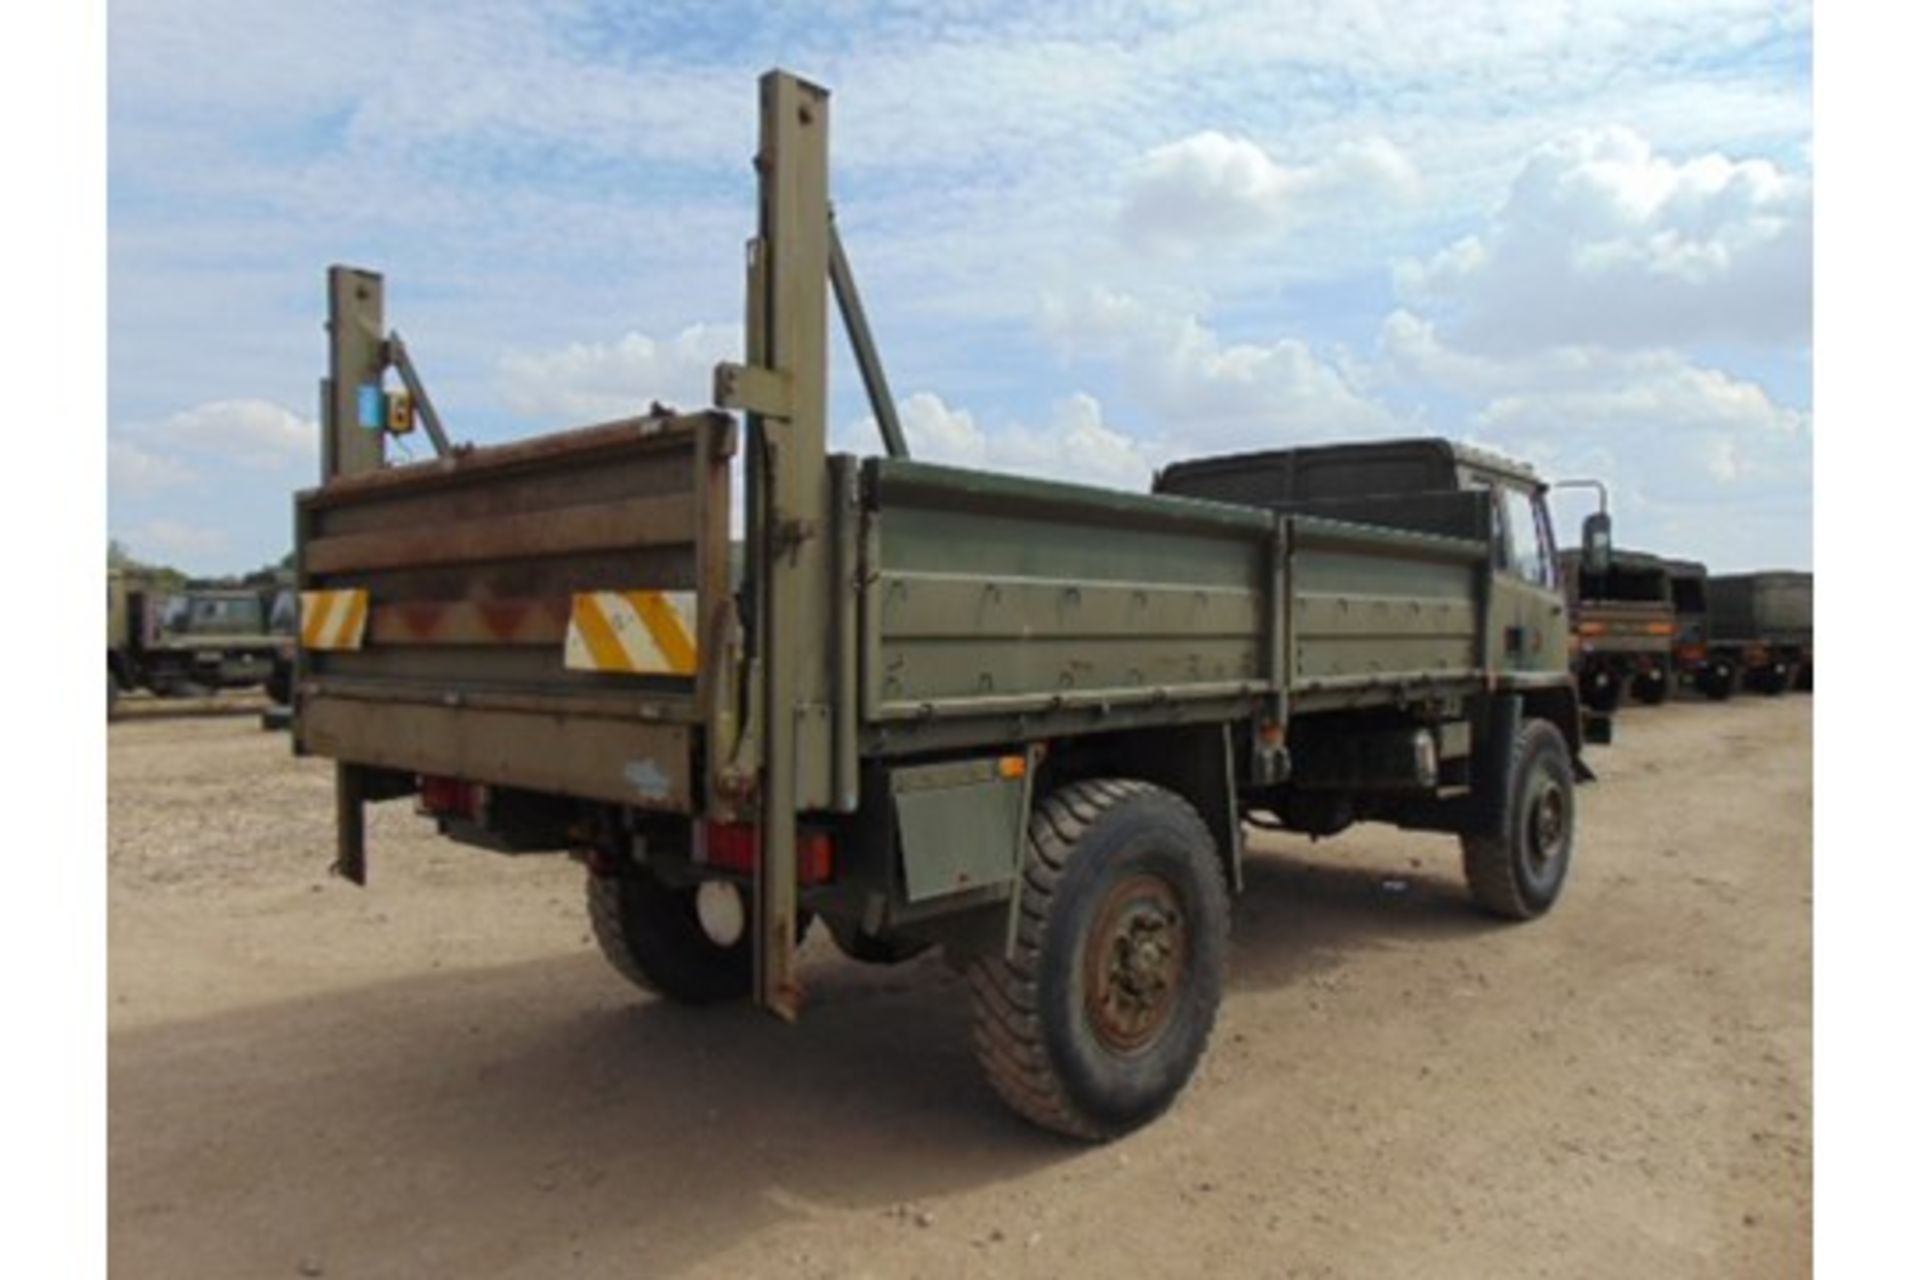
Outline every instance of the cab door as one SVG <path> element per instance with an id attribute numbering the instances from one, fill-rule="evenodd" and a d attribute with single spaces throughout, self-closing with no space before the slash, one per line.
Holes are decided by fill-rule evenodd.
<path id="1" fill-rule="evenodd" d="M 1558 580 L 1557 561 L 1542 491 L 1503 477 L 1488 479 L 1495 501 L 1495 557 L 1490 622 L 1494 635 L 1493 657 L 1495 670 L 1518 672 L 1564 672 L 1567 668 L 1567 606 Z"/>

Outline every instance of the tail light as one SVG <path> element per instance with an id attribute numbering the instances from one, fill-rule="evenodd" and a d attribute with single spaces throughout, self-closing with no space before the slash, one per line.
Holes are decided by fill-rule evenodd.
<path id="1" fill-rule="evenodd" d="M 743 875 L 752 875 L 757 867 L 759 836 L 757 827 L 749 824 L 703 823 L 701 827 L 702 837 L 697 847 L 696 860 L 710 867 Z M 796 844 L 798 879 L 804 886 L 830 882 L 833 877 L 834 852 L 832 838 L 827 832 L 802 830 L 798 834 Z"/>
<path id="2" fill-rule="evenodd" d="M 417 812 L 433 816 L 456 816 L 477 822 L 483 819 L 488 799 L 488 789 L 486 785 L 453 778 L 423 775 L 419 781 Z"/>

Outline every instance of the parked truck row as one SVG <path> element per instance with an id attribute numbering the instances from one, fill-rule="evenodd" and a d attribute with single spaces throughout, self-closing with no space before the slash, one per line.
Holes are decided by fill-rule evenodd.
<path id="1" fill-rule="evenodd" d="M 1813 586 L 1810 572 L 1784 571 L 1714 575 L 1702 563 L 1614 548 L 1596 564 L 1583 564 L 1579 553 L 1562 553 L 1561 572 L 1574 632 L 1572 656 L 1583 706 L 1610 713 L 1626 695 L 1651 706 L 1665 701 L 1676 688 L 1688 685 L 1707 698 L 1721 701 L 1741 689 L 1775 696 L 1793 688 L 1811 690 L 1813 678 Z"/>
<path id="2" fill-rule="evenodd" d="M 407 799 L 451 841 L 508 855 L 567 853 L 582 862 L 591 932 L 615 970 L 645 989 L 689 1004 L 747 998 L 788 1020 L 805 1004 L 795 945 L 813 927 L 858 961 L 887 964 L 938 946 L 967 979 L 973 1046 L 987 1081 L 1017 1113 L 1060 1133 L 1098 1141 L 1144 1124 L 1172 1102 L 1201 1060 L 1224 984 L 1229 901 L 1241 889 L 1247 824 L 1322 837 L 1372 821 L 1455 839 L 1469 899 L 1495 917 L 1524 922 L 1549 912 L 1567 885 L 1576 845 L 1576 788 L 1609 721 L 1581 703 L 1573 660 L 1586 600 L 1561 577 L 1607 573 L 1609 548 L 1593 537 L 1564 559 L 1556 548 L 1544 479 L 1523 462 L 1440 439 L 1282 449 L 1172 463 L 1142 495 L 913 461 L 828 202 L 826 90 L 777 71 L 760 84 L 759 225 L 747 248 L 745 361 L 716 368 L 713 409 L 682 413 L 657 404 L 634 417 L 503 445 L 450 449 L 437 429 L 435 459 L 390 465 L 384 442 L 425 390 L 385 319 L 382 277 L 350 266 L 330 269 L 321 483 L 294 502 L 301 619 L 293 682 L 294 750 L 335 762 L 338 872 L 367 883 L 366 804 Z M 885 447 L 882 457 L 827 453 L 828 298 L 836 302 Z"/>

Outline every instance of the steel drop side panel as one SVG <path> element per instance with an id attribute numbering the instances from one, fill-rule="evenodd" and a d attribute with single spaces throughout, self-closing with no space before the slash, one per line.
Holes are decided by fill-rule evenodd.
<path id="1" fill-rule="evenodd" d="M 306 648 L 294 730 L 298 749 L 361 764 L 665 809 L 688 810 L 701 792 L 699 735 L 732 724 L 724 709 L 736 625 L 727 572 L 728 470 L 736 430 L 728 416 L 715 413 L 633 419 L 341 478 L 300 495 L 296 506 L 301 591 L 357 590 L 366 592 L 364 639 L 357 649 Z M 575 594 L 613 591 L 692 592 L 698 665 L 685 677 L 569 669 L 564 656 Z"/>
<path id="2" fill-rule="evenodd" d="M 1483 623 L 1489 571 L 1487 496 L 1459 495 L 1483 533 L 1478 540 L 1427 534 L 1306 516 L 1284 517 L 1290 551 L 1286 584 L 1292 618 L 1286 681 L 1290 700 L 1303 711 L 1322 705 L 1354 706 L 1390 702 L 1412 692 L 1481 685 L 1487 673 L 1489 649 Z"/>
<path id="3" fill-rule="evenodd" d="M 870 749 L 889 754 L 1081 732 L 1238 718 L 1298 698 L 1303 709 L 1389 703 L 1413 691 L 1484 682 L 1481 600 L 1486 589 L 1487 541 L 1414 533 L 1185 498 L 1142 495 L 877 458 L 866 463 L 860 600 L 860 709 Z M 1472 525 L 1487 529 L 1485 498 L 1474 495 Z"/>

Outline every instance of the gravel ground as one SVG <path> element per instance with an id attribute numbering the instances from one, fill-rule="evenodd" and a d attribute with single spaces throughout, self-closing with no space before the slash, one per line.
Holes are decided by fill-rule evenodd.
<path id="1" fill-rule="evenodd" d="M 1236 913 L 1231 986 L 1207 1061 L 1173 1112 L 1133 1138 L 1092 1150 L 1052 1139 L 1003 1114 L 968 1056 L 962 987 L 932 956 L 890 970 L 856 967 L 816 940 L 805 953 L 812 1006 L 794 1028 L 742 1009 L 689 1012 L 632 993 L 591 950 L 576 867 L 562 858 L 506 859 L 437 842 L 403 804 L 373 811 L 371 889 L 331 880 L 329 765 L 296 759 L 250 715 L 178 717 L 139 708 L 110 729 L 110 1259 L 117 1274 L 146 1277 L 911 1276 L 1109 1274 L 1416 1277 L 1806 1275 L 1811 1259 L 1811 699 L 1803 696 L 1628 710 L 1581 798 L 1582 841 L 1568 892 L 1550 918 L 1518 928 L 1490 923 L 1468 908 L 1451 840 L 1368 828 L 1325 842 L 1260 836 Z"/>

